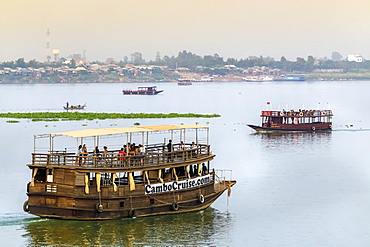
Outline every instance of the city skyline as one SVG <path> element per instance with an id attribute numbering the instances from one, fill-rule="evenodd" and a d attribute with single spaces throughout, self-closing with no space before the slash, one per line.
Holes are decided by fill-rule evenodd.
<path id="1" fill-rule="evenodd" d="M 230 58 L 246 58 L 250 56 L 269 56 L 278 61 L 282 55 L 293 61 L 298 57 L 306 58 L 311 55 L 318 58 L 331 57 L 331 53 L 335 51 L 345 57 L 349 54 L 361 54 L 365 59 L 370 57 L 370 48 L 367 44 L 370 40 L 370 33 L 367 29 L 370 17 L 367 13 L 370 3 L 357 0 L 352 1 L 284 0 L 279 1 L 267 0 L 263 1 L 239 0 L 229 1 L 193 0 L 181 1 L 175 0 L 131 1 L 109 0 L 104 2 L 96 0 L 86 1 L 57 0 L 51 1 L 36 0 L 32 1 L 18 0 L 2 3 L 3 13 L 0 18 L 2 39 L 0 47 L 0 61 L 10 61 L 18 59 L 46 61 L 47 43 L 50 42 L 50 56 L 53 49 L 58 49 L 61 57 L 85 53 L 88 61 L 103 61 L 111 57 L 118 61 L 135 52 L 141 52 L 145 61 L 154 60 L 158 51 L 161 56 L 177 56 L 178 52 L 185 50 L 201 56 L 217 54 L 225 59 Z M 46 33 L 50 29 L 49 41 Z"/>

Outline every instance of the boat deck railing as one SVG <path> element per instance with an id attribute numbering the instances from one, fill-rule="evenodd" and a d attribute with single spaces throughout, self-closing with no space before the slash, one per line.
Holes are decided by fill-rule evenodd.
<path id="1" fill-rule="evenodd" d="M 269 116 L 274 117 L 329 117 L 333 116 L 333 114 L 331 110 L 303 110 L 297 111 L 292 110 L 288 111 L 263 111 L 262 110 L 261 117 Z"/>
<path id="2" fill-rule="evenodd" d="M 123 156 L 119 156 L 118 150 L 113 151 L 106 153 L 90 153 L 78 156 L 73 153 L 68 153 L 61 151 L 60 152 L 56 151 L 48 153 L 32 153 L 32 165 L 49 166 L 76 166 L 92 168 L 130 167 L 132 168 L 146 166 L 153 166 L 153 167 L 166 164 L 170 165 L 173 164 L 180 164 L 185 162 L 196 163 L 211 157 L 213 155 L 210 150 L 210 145 L 199 145 L 194 148 L 186 148 L 183 150 L 178 150 L 171 152 L 165 152 L 167 146 L 163 145 L 152 146 L 146 150 L 146 154 L 142 154 Z"/>
<path id="3" fill-rule="evenodd" d="M 214 169 L 215 176 L 215 180 L 216 182 L 220 182 L 231 181 L 232 179 L 232 170 L 228 170 Z"/>

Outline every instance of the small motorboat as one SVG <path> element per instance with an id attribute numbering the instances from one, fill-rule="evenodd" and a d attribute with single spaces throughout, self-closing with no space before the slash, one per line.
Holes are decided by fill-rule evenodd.
<path id="1" fill-rule="evenodd" d="M 64 110 L 82 110 L 86 107 L 87 107 L 86 103 L 83 105 L 71 105 L 63 106 Z"/>

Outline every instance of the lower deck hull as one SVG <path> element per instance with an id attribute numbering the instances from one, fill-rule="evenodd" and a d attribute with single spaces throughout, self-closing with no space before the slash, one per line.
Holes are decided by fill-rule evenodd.
<path id="1" fill-rule="evenodd" d="M 277 125 L 269 127 L 263 126 L 258 126 L 250 124 L 246 125 L 258 132 L 273 132 L 294 131 L 303 131 L 307 132 L 318 131 L 325 131 L 333 129 L 331 123 L 311 123 L 309 124 L 285 124 Z"/>
<path id="2" fill-rule="evenodd" d="M 123 91 L 123 94 L 126 95 L 155 95 L 160 93 L 164 90 L 160 91 L 155 91 L 151 92 L 141 91 Z"/>
<path id="3" fill-rule="evenodd" d="M 217 198 L 221 196 L 224 191 L 229 189 L 237 182 L 233 181 L 224 181 L 216 184 L 213 183 L 203 187 L 183 191 L 179 191 L 167 193 L 163 193 L 156 195 L 147 195 L 117 198 L 112 199 L 102 198 L 89 199 L 77 198 L 68 198 L 69 201 L 74 201 L 73 206 L 69 205 L 58 204 L 57 201 L 65 201 L 66 197 L 55 198 L 56 203 L 52 204 L 48 204 L 42 201 L 42 195 L 29 195 L 29 199 L 24 209 L 30 213 L 42 217 L 51 218 L 83 220 L 101 220 L 140 217 L 189 212 L 203 210 L 209 207 Z M 120 205 L 123 199 L 125 201 L 124 205 Z M 83 208 L 76 205 L 85 205 Z M 98 205 L 102 205 L 101 209 Z"/>

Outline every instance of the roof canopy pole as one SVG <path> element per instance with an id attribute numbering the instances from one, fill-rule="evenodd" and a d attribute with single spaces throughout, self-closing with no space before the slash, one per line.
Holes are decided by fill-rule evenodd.
<path id="1" fill-rule="evenodd" d="M 198 145 L 198 129 L 196 129 L 196 145 Z"/>
<path id="2" fill-rule="evenodd" d="M 186 144 L 186 129 L 183 130 L 184 134 L 183 133 L 184 136 L 184 144 Z"/>
<path id="3" fill-rule="evenodd" d="M 53 152 L 53 136 L 51 135 L 50 134 L 49 143 L 50 141 L 49 146 L 49 152 Z"/>
<path id="4" fill-rule="evenodd" d="M 171 140 L 173 140 L 173 130 L 171 130 Z"/>
<path id="5" fill-rule="evenodd" d="M 34 135 L 34 153 L 36 153 L 36 135 Z"/>
<path id="6" fill-rule="evenodd" d="M 76 150 L 78 150 L 78 146 L 80 145 L 79 142 L 79 138 L 77 136 L 76 141 L 76 145 L 77 143 Z"/>
<path id="7" fill-rule="evenodd" d="M 98 136 L 94 136 L 94 149 L 95 151 L 95 147 L 99 146 L 99 137 Z"/>
<path id="8" fill-rule="evenodd" d="M 207 128 L 207 135 L 206 144 L 209 145 L 209 128 Z"/>
<path id="9" fill-rule="evenodd" d="M 198 145 L 198 128 L 196 128 L 196 145 Z M 198 125 L 198 122 L 195 122 L 196 125 Z"/>
<path id="10" fill-rule="evenodd" d="M 126 146 L 128 144 L 129 140 L 129 135 L 130 134 L 126 133 Z M 125 151 L 126 153 L 126 150 Z"/>
<path id="11" fill-rule="evenodd" d="M 141 142 L 143 146 L 145 146 L 144 143 L 145 135 L 144 137 L 144 132 L 142 132 L 142 141 Z"/>
<path id="12" fill-rule="evenodd" d="M 147 147 L 149 143 L 149 132 L 146 132 L 146 142 L 144 146 L 146 146 Z"/>

